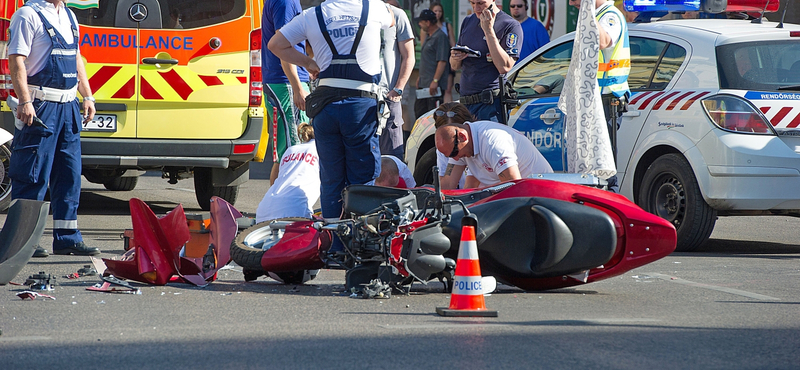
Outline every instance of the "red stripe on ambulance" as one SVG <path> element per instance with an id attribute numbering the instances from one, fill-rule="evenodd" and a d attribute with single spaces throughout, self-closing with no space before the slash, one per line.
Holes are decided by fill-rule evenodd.
<path id="1" fill-rule="evenodd" d="M 117 66 L 103 66 L 88 80 L 92 93 L 94 94 L 119 71 L 123 67 Z"/>
<path id="2" fill-rule="evenodd" d="M 690 91 L 681 95 L 670 103 L 666 109 L 667 110 L 672 110 L 680 101 L 684 99 L 688 96 L 694 93 L 694 91 Z"/>

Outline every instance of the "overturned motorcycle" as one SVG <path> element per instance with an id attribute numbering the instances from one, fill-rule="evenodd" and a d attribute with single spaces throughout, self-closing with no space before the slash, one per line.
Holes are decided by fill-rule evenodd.
<path id="1" fill-rule="evenodd" d="M 425 283 L 434 279 L 443 280 L 448 291 L 451 287 L 463 221 L 471 224 L 477 219 L 476 236 L 482 273 L 503 283 L 531 291 L 561 288 L 607 279 L 667 256 L 676 247 L 676 230 L 670 223 L 641 209 L 623 196 L 591 187 L 549 180 L 523 179 L 483 189 L 441 191 L 437 185 L 432 188 L 401 189 L 360 185 L 349 186 L 343 193 L 344 213 L 350 218 L 331 220 L 288 219 L 259 223 L 240 233 L 231 244 L 231 258 L 244 268 L 245 280 L 249 281 L 267 273 L 289 284 L 306 282 L 317 274 L 314 270 L 335 264 L 346 269 L 346 289 L 365 287 L 378 281 L 405 292 L 414 281 Z M 326 253 L 335 234 L 343 241 L 344 252 Z"/>

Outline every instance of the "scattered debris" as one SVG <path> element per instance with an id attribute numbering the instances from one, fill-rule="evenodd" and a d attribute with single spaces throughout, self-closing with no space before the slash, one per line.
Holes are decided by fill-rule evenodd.
<path id="1" fill-rule="evenodd" d="M 86 276 L 94 276 L 98 275 L 98 273 L 96 269 L 90 265 L 84 265 L 84 267 L 80 269 L 75 273 L 72 273 L 68 275 L 64 275 L 63 277 L 69 279 L 75 279 Z"/>
<path id="2" fill-rule="evenodd" d="M 91 287 L 87 287 L 86 289 L 91 291 L 95 291 L 112 293 L 116 293 L 135 294 L 140 295 L 141 293 L 140 289 L 134 287 L 128 283 L 117 278 L 113 276 L 106 276 L 102 277 L 103 283 L 98 283 Z"/>
<path id="3" fill-rule="evenodd" d="M 19 297 L 23 300 L 28 299 L 32 300 L 36 298 L 36 297 L 40 297 L 55 300 L 56 298 L 52 296 L 38 293 L 34 291 L 23 291 L 16 294 Z"/>
<path id="4" fill-rule="evenodd" d="M 54 290 L 51 285 L 55 284 L 55 278 L 48 274 L 42 271 L 37 274 L 31 275 L 24 283 L 24 285 L 28 285 L 33 290 L 45 290 L 50 291 Z"/>
<path id="5" fill-rule="evenodd" d="M 392 289 L 390 285 L 384 282 L 379 279 L 373 279 L 370 283 L 364 286 L 360 289 L 355 287 L 351 288 L 351 293 L 350 297 L 355 298 L 372 299 L 391 298 L 391 293 Z"/>

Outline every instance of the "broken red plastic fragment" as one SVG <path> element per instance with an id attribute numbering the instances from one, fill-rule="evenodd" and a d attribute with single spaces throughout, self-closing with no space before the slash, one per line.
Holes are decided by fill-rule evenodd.
<path id="1" fill-rule="evenodd" d="M 23 300 L 28 299 L 32 300 L 38 297 L 46 298 L 55 300 L 56 298 L 52 296 L 38 293 L 33 291 L 23 291 L 16 294 L 19 297 Z"/>
<path id="2" fill-rule="evenodd" d="M 210 246 L 206 255 L 201 258 L 181 257 L 181 250 L 190 239 L 187 219 L 180 205 L 163 217 L 157 218 L 147 204 L 136 198 L 131 198 L 130 203 L 133 231 L 133 236 L 129 241 L 133 247 L 118 259 L 103 259 L 107 268 L 105 273 L 122 278 L 150 284 L 163 285 L 173 280 L 173 276 L 177 275 L 183 282 L 204 286 L 216 279 L 216 274 L 219 269 L 230 261 L 230 245 L 238 229 L 236 219 L 242 214 L 221 198 L 212 197 L 211 202 Z"/>

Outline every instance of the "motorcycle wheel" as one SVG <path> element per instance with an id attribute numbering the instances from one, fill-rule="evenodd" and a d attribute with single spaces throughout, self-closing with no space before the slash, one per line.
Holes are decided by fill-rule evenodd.
<path id="1" fill-rule="evenodd" d="M 693 251 L 706 241 L 713 230 L 717 216 L 716 210 L 710 207 L 704 200 L 691 167 L 687 161 L 680 154 L 666 154 L 656 159 L 645 172 L 637 199 L 637 203 L 646 211 L 661 217 L 673 224 L 677 231 L 677 244 L 676 251 L 681 252 Z"/>
<path id="2" fill-rule="evenodd" d="M 303 218 L 295 217 L 293 218 L 282 218 L 274 220 L 265 221 L 252 226 L 239 233 L 232 242 L 230 250 L 231 259 L 239 265 L 242 266 L 246 281 L 252 281 L 262 275 L 266 275 L 270 272 L 265 271 L 261 264 L 261 260 L 265 252 L 279 241 L 281 237 L 273 237 L 273 231 L 270 227 L 271 221 L 304 221 L 309 219 Z M 311 273 L 304 270 L 298 271 L 274 273 L 275 274 L 286 284 L 301 284 L 316 277 L 315 273 Z"/>

